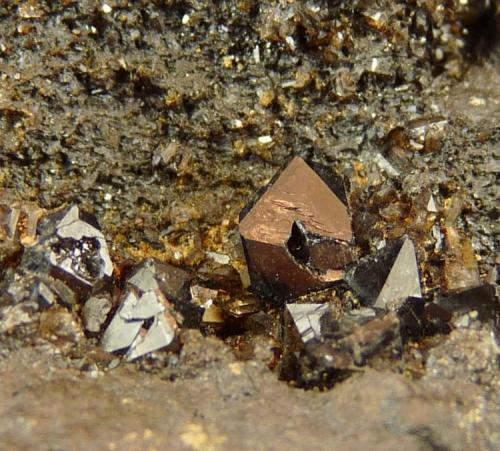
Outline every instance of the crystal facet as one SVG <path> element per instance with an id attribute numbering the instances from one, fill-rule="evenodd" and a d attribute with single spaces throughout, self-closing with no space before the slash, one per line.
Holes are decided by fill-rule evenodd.
<path id="1" fill-rule="evenodd" d="M 381 309 L 396 310 L 403 305 L 408 298 L 422 298 L 419 274 L 414 245 L 408 237 L 388 244 L 378 252 L 362 259 L 354 265 L 348 273 L 346 279 L 364 303 Z"/>
<path id="2" fill-rule="evenodd" d="M 341 195 L 341 187 L 333 190 L 327 180 L 301 158 L 296 156 L 261 197 L 256 202 L 249 211 L 242 213 L 239 229 L 243 240 L 253 291 L 261 297 L 278 300 L 289 299 L 314 290 L 320 289 L 342 278 L 344 265 L 352 259 L 349 246 L 353 238 L 350 216 L 346 206 L 337 194 Z"/>

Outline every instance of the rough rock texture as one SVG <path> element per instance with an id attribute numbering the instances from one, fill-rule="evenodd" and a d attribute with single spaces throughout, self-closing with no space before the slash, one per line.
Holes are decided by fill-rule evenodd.
<path id="1" fill-rule="evenodd" d="M 182 364 L 193 368 L 192 374 L 179 375 L 174 381 L 124 367 L 104 373 L 97 370 L 78 371 L 70 368 L 48 346 L 41 352 L 25 349 L 0 362 L 2 377 L 0 392 L 2 443 L 8 449 L 191 449 L 202 450 L 231 449 L 331 449 L 332 443 L 343 449 L 357 450 L 374 449 L 380 450 L 495 449 L 499 443 L 500 412 L 498 390 L 487 391 L 461 376 L 451 380 L 437 376 L 413 382 L 398 374 L 369 370 L 337 385 L 333 391 L 318 393 L 294 389 L 278 381 L 261 362 L 239 362 L 215 339 L 206 339 L 201 343 L 195 341 L 181 356 Z"/>
<path id="2" fill-rule="evenodd" d="M 390 241 L 408 235 L 415 245 L 424 302 L 439 301 L 439 291 L 482 282 L 497 288 L 498 164 L 500 79 L 498 49 L 499 9 L 496 1 L 477 0 L 441 2 L 429 0 L 278 1 L 124 0 L 11 1 L 0 2 L 0 287 L 18 268 L 35 240 L 37 219 L 41 212 L 77 204 L 97 217 L 114 263 L 113 293 L 108 293 L 114 314 L 122 285 L 134 265 L 149 257 L 188 268 L 200 286 L 218 292 L 206 331 L 180 331 L 181 353 L 159 353 L 129 365 L 97 348 L 98 336 L 85 336 L 79 302 L 71 310 L 60 304 L 34 315 L 32 302 L 12 305 L 0 291 L 0 436 L 5 449 L 331 449 L 333 444 L 340 449 L 479 450 L 500 449 L 499 348 L 491 316 L 467 307 L 443 327 L 436 319 L 430 336 L 406 343 L 400 358 L 374 358 L 370 368 L 358 369 L 327 392 L 302 391 L 276 379 L 281 350 L 276 331 L 277 311 L 254 312 L 263 306 L 243 290 L 250 284 L 237 229 L 239 213 L 294 155 L 312 159 L 345 176 L 354 235 L 360 256 L 371 255 Z M 334 288 L 333 292 L 310 294 L 307 303 L 329 302 L 346 311 L 360 303 L 348 289 Z M 105 312 L 93 329 L 106 328 Z M 51 296 L 43 288 L 39 294 L 47 301 Z"/>

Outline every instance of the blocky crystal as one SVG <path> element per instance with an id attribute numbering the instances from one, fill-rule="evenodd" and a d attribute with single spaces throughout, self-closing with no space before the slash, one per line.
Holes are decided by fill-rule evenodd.
<path id="1" fill-rule="evenodd" d="M 347 207 L 343 202 L 342 187 L 334 184 L 336 180 L 333 176 L 328 179 L 317 164 L 314 169 L 300 157 L 295 157 L 250 209 L 242 212 L 239 229 L 242 237 L 253 290 L 259 296 L 279 301 L 293 298 L 305 293 L 323 288 L 342 278 L 344 265 L 352 259 L 350 246 L 353 238 L 350 216 Z"/>

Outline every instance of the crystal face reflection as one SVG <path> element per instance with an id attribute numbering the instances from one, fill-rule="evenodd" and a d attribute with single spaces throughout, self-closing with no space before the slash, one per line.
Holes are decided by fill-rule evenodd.
<path id="1" fill-rule="evenodd" d="M 253 291 L 261 297 L 277 300 L 289 299 L 305 293 L 323 288 L 342 278 L 344 265 L 352 259 L 350 245 L 353 239 L 350 216 L 347 207 L 334 191 L 343 192 L 343 186 L 336 186 L 335 190 L 309 165 L 301 157 L 295 157 L 266 191 L 247 212 L 242 214 L 239 227 L 246 255 Z"/>

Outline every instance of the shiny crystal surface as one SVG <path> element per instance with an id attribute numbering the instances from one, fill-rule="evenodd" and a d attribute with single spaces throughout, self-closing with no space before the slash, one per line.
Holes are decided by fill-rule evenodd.
<path id="1" fill-rule="evenodd" d="M 408 297 L 417 298 L 422 298 L 420 283 L 419 271 L 413 243 L 409 238 L 390 243 L 374 254 L 359 260 L 349 271 L 347 277 L 348 282 L 366 304 L 383 309 L 396 310 Z"/>
<path id="2" fill-rule="evenodd" d="M 350 217 L 346 206 L 318 174 L 301 157 L 295 157 L 262 196 L 241 219 L 239 229 L 245 250 L 253 291 L 262 297 L 279 299 L 295 297 L 306 292 L 317 290 L 343 277 L 342 267 L 350 251 L 344 249 L 353 238 Z M 327 261 L 327 256 L 340 254 L 338 261 Z M 313 259 L 307 262 L 302 258 L 305 252 Z M 308 232 L 319 239 L 308 238 Z"/>
<path id="3" fill-rule="evenodd" d="M 148 260 L 137 267 L 126 281 L 126 288 L 122 295 L 121 303 L 101 338 L 101 347 L 108 352 L 114 352 L 121 351 L 126 353 L 126 360 L 130 361 L 172 345 L 177 335 L 178 326 L 173 303 L 169 301 L 164 293 L 178 297 L 188 279 L 186 273 L 175 267 Z M 176 275 L 181 275 L 185 278 L 173 278 L 172 272 Z M 182 316 L 176 315 L 181 320 Z"/>
<path id="4" fill-rule="evenodd" d="M 328 304 L 287 304 L 286 307 L 287 312 L 290 316 L 294 326 L 300 336 L 301 340 L 305 343 L 315 339 L 319 340 L 322 336 L 321 329 L 321 319 L 323 315 L 325 315 L 329 308 Z"/>
<path id="5" fill-rule="evenodd" d="M 333 442 L 338 449 L 456 450 L 498 449 L 499 400 L 498 253 L 499 29 L 500 8 L 497 1 L 283 0 L 170 1 L 73 1 L 16 0 L 0 2 L 0 347 L 2 448 L 11 449 L 71 449 L 75 445 L 87 449 L 323 449 Z"/>

